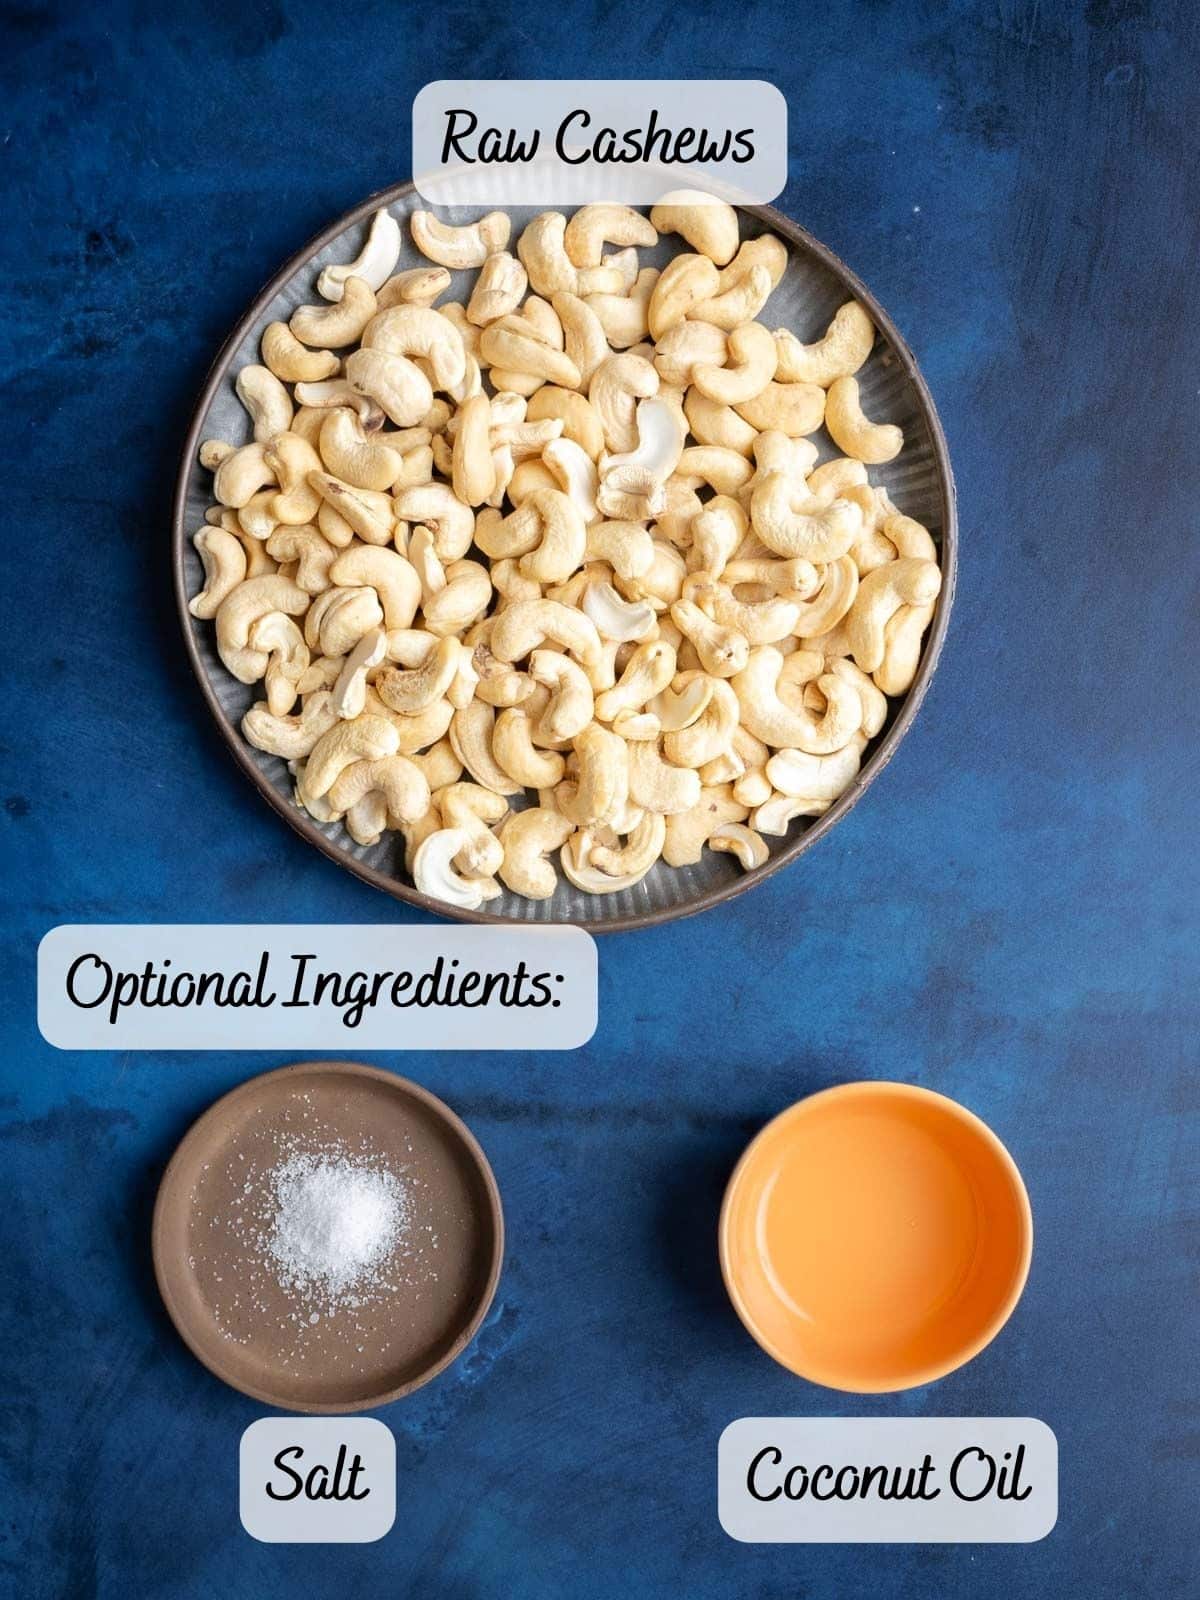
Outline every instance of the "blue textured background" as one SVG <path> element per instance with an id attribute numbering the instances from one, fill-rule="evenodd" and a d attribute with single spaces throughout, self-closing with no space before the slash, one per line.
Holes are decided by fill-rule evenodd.
<path id="1" fill-rule="evenodd" d="M 6 1595 L 83 1597 L 493 1596 L 1112 1597 L 1194 1595 L 1197 1467 L 1196 691 L 1198 249 L 1197 28 L 1187 0 L 705 6 L 319 5 L 297 0 L 46 7 L 6 4 L 0 71 L 4 413 L 3 838 L 9 899 L 2 983 L 3 1496 L 0 1582 Z M 215 1096 L 282 1055 L 61 1055 L 39 1040 L 34 1022 L 34 950 L 47 927 L 69 920 L 389 920 L 407 913 L 301 845 L 225 757 L 182 659 L 168 583 L 168 506 L 178 447 L 208 359 L 256 289 L 303 240 L 361 197 L 408 174 L 410 96 L 436 76 L 769 75 L 790 98 L 792 181 L 780 204 L 845 257 L 887 304 L 922 360 L 949 432 L 964 521 L 959 597 L 944 663 L 915 730 L 884 777 L 830 839 L 766 887 L 694 922 L 602 942 L 602 1025 L 578 1055 L 379 1057 L 443 1093 L 480 1133 L 505 1193 L 512 1248 L 494 1312 L 473 1350 L 439 1382 L 384 1414 L 398 1441 L 398 1527 L 376 1547 L 260 1547 L 236 1523 L 236 1439 L 261 1409 L 212 1380 L 181 1347 L 159 1308 L 148 1266 L 148 1215 L 160 1167 L 184 1128 Z M 845 1400 L 787 1377 L 747 1339 L 722 1296 L 712 1245 L 720 1188 L 737 1153 L 762 1120 L 802 1093 L 860 1074 L 907 1078 L 959 1096 L 1009 1141 L 1029 1180 L 1038 1232 L 1029 1291 L 999 1342 L 957 1376 L 901 1399 Z M 736 1415 L 839 1412 L 1039 1415 L 1061 1440 L 1062 1512 L 1055 1534 L 1036 1547 L 750 1549 L 726 1540 L 714 1518 L 716 1436 Z"/>

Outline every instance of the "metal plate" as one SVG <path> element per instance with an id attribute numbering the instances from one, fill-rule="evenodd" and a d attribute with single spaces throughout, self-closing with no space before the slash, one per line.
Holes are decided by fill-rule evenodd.
<path id="1" fill-rule="evenodd" d="M 258 360 L 259 339 L 268 322 L 288 319 L 298 305 L 321 302 L 315 282 L 325 264 L 353 259 L 362 245 L 371 214 L 383 205 L 401 220 L 423 204 L 410 183 L 368 198 L 293 258 L 263 292 L 221 349 L 202 394 L 185 445 L 175 500 L 173 537 L 177 599 L 189 655 L 209 706 L 237 762 L 285 820 L 326 854 L 375 887 L 444 916 L 475 922 L 568 922 L 599 932 L 642 926 L 693 914 L 752 886 L 794 859 L 838 823 L 890 758 L 913 720 L 937 662 L 953 599 L 956 559 L 955 493 L 944 433 L 914 358 L 875 296 L 825 247 L 772 207 L 748 207 L 739 212 L 744 238 L 771 229 L 788 245 L 789 266 L 769 302 L 769 325 L 787 327 L 806 343 L 820 337 L 839 305 L 852 295 L 867 307 L 880 333 L 871 356 L 858 376 L 865 413 L 900 424 L 906 447 L 896 461 L 870 469 L 872 483 L 883 483 L 901 510 L 927 526 L 939 547 L 944 581 L 916 680 L 868 751 L 855 783 L 821 818 L 796 820 L 785 838 L 769 839 L 770 857 L 760 869 L 744 874 L 730 855 L 706 850 L 697 865 L 673 869 L 660 862 L 631 889 L 604 896 L 585 895 L 561 876 L 553 898 L 536 903 L 506 892 L 479 912 L 465 912 L 419 894 L 403 870 L 403 838 L 391 832 L 369 848 L 356 844 L 340 824 L 318 825 L 295 805 L 285 761 L 250 748 L 240 734 L 239 721 L 260 692 L 233 679 L 218 659 L 213 625 L 191 618 L 186 601 L 202 587 L 202 567 L 190 542 L 212 500 L 210 475 L 196 461 L 200 442 L 212 436 L 238 444 L 250 439 L 250 423 L 234 392 L 234 379 L 241 366 Z M 638 252 L 642 265 L 662 265 L 680 245 L 670 237 L 653 250 Z M 475 273 L 455 273 L 446 299 L 467 300 Z M 398 270 L 428 264 L 416 251 L 406 229 Z M 813 436 L 823 460 L 838 453 L 824 430 Z M 471 220 L 476 212 L 445 207 L 439 214 L 454 224 Z M 509 208 L 517 238 L 533 208 Z"/>

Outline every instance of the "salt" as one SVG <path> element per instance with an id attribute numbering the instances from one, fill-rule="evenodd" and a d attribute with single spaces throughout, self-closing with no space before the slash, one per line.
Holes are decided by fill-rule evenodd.
<path id="1" fill-rule="evenodd" d="M 271 1174 L 275 1211 L 264 1240 L 268 1259 L 281 1286 L 301 1298 L 319 1299 L 332 1306 L 351 1304 L 379 1283 L 380 1271 L 397 1246 L 410 1218 L 407 1193 L 395 1174 L 342 1153 L 303 1151 L 288 1156 Z M 315 1314 L 308 1319 L 314 1324 L 320 1320 Z"/>

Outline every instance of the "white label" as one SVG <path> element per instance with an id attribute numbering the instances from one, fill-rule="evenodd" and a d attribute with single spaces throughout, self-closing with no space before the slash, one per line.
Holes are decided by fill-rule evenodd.
<path id="1" fill-rule="evenodd" d="M 495 207 L 506 205 L 576 206 L 599 200 L 651 205 L 670 189 L 698 186 L 735 204 L 772 201 L 787 183 L 787 102 L 774 84 L 754 79 L 688 80 L 500 80 L 443 80 L 426 85 L 413 102 L 413 176 L 420 195 L 433 204 Z"/>
<path id="2" fill-rule="evenodd" d="M 59 1049 L 246 1049 L 563 1050 L 585 1045 L 597 1024 L 597 956 L 592 937 L 569 925 L 540 928 L 365 925 L 77 925 L 56 927 L 42 939 L 38 954 L 38 1024 L 44 1038 Z"/>
<path id="3" fill-rule="evenodd" d="M 387 1535 L 395 1520 L 396 1480 L 394 1437 L 383 1423 L 371 1418 L 305 1418 L 267 1417 L 252 1424 L 241 1436 L 239 1455 L 239 1508 L 242 1525 L 254 1538 L 267 1543 L 367 1543 Z"/>
<path id="4" fill-rule="evenodd" d="M 741 1418 L 725 1428 L 718 1446 L 718 1515 L 725 1532 L 738 1541 L 757 1543 L 1025 1543 L 1043 1539 L 1056 1525 L 1058 1504 L 1058 1456 L 1056 1436 L 1043 1422 L 1029 1418 L 913 1418 Z"/>

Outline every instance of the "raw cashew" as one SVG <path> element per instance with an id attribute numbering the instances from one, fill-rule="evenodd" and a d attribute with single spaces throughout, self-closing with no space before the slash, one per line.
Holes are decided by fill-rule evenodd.
<path id="1" fill-rule="evenodd" d="M 771 334 L 761 323 L 749 322 L 735 328 L 728 336 L 726 360 L 719 365 L 699 365 L 694 368 L 692 380 L 703 394 L 720 403 L 735 406 L 754 400 L 761 395 L 775 376 L 777 360 L 776 344 Z"/>
<path id="2" fill-rule="evenodd" d="M 664 382 L 682 387 L 694 382 L 699 371 L 711 373 L 723 367 L 729 352 L 728 338 L 723 331 L 709 323 L 685 320 L 677 323 L 656 342 L 653 358 L 654 365 Z"/>
<path id="3" fill-rule="evenodd" d="M 236 449 L 222 459 L 216 470 L 213 487 L 214 496 L 223 505 L 236 509 L 243 508 L 260 489 L 276 483 L 274 473 L 266 458 L 266 446 L 255 442 Z"/>
<path id="4" fill-rule="evenodd" d="M 867 360 L 874 342 L 875 330 L 868 314 L 858 302 L 851 300 L 841 306 L 830 323 L 823 337 L 814 344 L 803 345 L 788 330 L 780 329 L 774 335 L 778 350 L 778 374 L 782 382 L 816 383 L 827 389 L 837 378 L 853 376 Z"/>
<path id="5" fill-rule="evenodd" d="M 510 315 L 499 318 L 484 329 L 480 342 L 480 353 L 492 367 L 501 371 L 521 374 L 571 389 L 580 388 L 581 376 L 579 369 L 565 352 L 542 340 L 524 317 Z"/>
<path id="6" fill-rule="evenodd" d="M 702 445 L 685 448 L 679 459 L 676 470 L 680 475 L 692 475 L 722 496 L 733 496 L 750 481 L 752 474 L 750 463 L 738 452 L 721 446 Z"/>
<path id="7" fill-rule="evenodd" d="M 658 721 L 660 730 L 665 734 L 679 731 L 693 726 L 703 713 L 712 698 L 714 679 L 700 671 L 690 671 L 679 676 L 680 687 L 665 688 L 650 701 L 650 709 Z"/>
<path id="8" fill-rule="evenodd" d="M 662 758 L 655 743 L 651 741 L 638 741 L 628 745 L 628 790 L 630 799 L 647 811 L 667 815 L 688 811 L 699 803 L 702 787 L 699 775 L 693 770 L 668 764 Z"/>
<path id="9" fill-rule="evenodd" d="M 553 895 L 557 882 L 557 873 L 546 858 L 548 854 L 564 845 L 574 830 L 574 823 L 556 811 L 542 807 L 533 807 L 507 817 L 499 829 L 499 837 L 504 849 L 504 860 L 497 873 L 501 881 L 514 892 L 530 899 L 548 899 Z"/>
<path id="10" fill-rule="evenodd" d="M 742 242 L 735 257 L 720 273 L 720 292 L 724 293 L 741 282 L 750 267 L 759 266 L 765 268 L 769 274 L 772 290 L 780 282 L 786 269 L 789 251 L 782 241 L 773 234 L 766 233 Z"/>
<path id="11" fill-rule="evenodd" d="M 375 627 L 362 636 L 346 657 L 341 671 L 331 691 L 334 707 L 340 717 L 351 721 L 365 711 L 368 672 L 382 662 L 386 654 L 386 633 L 382 627 Z"/>
<path id="12" fill-rule="evenodd" d="M 720 267 L 731 261 L 738 248 L 739 228 L 737 215 L 732 206 L 700 191 L 684 190 L 669 191 L 650 211 L 650 223 L 661 233 L 678 233 L 696 250 Z"/>
<path id="13" fill-rule="evenodd" d="M 553 296 L 552 305 L 561 322 L 564 336 L 564 353 L 579 372 L 578 386 L 567 385 L 568 393 L 573 386 L 586 392 L 597 367 L 610 356 L 610 351 L 605 331 L 595 311 L 580 297 L 567 291 L 561 291 Z"/>
<path id="14" fill-rule="evenodd" d="M 215 617 L 223 601 L 246 577 L 246 553 L 237 537 L 221 528 L 206 525 L 193 534 L 193 545 L 200 557 L 204 568 L 204 588 L 188 603 L 191 615 L 202 620 L 210 620 Z"/>
<path id="15" fill-rule="evenodd" d="M 469 506 L 480 506 L 490 497 L 495 483 L 495 465 L 492 458 L 490 437 L 491 403 L 486 395 L 478 394 L 465 401 L 460 408 L 452 458 L 452 481 L 455 495 Z"/>
<path id="16" fill-rule="evenodd" d="M 250 417 L 253 428 L 253 439 L 259 443 L 266 443 L 289 428 L 294 410 L 291 398 L 280 379 L 267 366 L 249 365 L 239 371 L 235 384 L 235 391 Z"/>
<path id="17" fill-rule="evenodd" d="M 280 489 L 270 500 L 270 514 L 277 523 L 300 526 L 309 524 L 318 513 L 321 496 L 309 481 L 309 474 L 322 468 L 321 458 L 311 444 L 300 435 L 290 432 L 278 434 L 264 449 L 264 459 Z"/>
<path id="18" fill-rule="evenodd" d="M 398 733 L 392 723 L 376 716 L 364 715 L 352 721 L 341 721 L 318 739 L 307 760 L 303 789 L 306 794 L 318 799 L 326 795 L 345 768 L 358 760 L 375 760 L 398 753 Z"/>
<path id="19" fill-rule="evenodd" d="M 904 605 L 885 624 L 885 644 L 883 658 L 874 673 L 874 682 L 886 695 L 903 695 L 911 687 L 920 659 L 922 638 L 934 615 L 934 605 Z"/>
<path id="20" fill-rule="evenodd" d="M 596 696 L 595 715 L 600 721 L 610 723 L 622 714 L 640 711 L 672 682 L 676 664 L 676 651 L 666 641 L 651 641 L 639 645 L 631 654 L 616 685 Z"/>
<path id="21" fill-rule="evenodd" d="M 673 867 L 692 865 L 700 861 L 704 847 L 716 829 L 727 823 L 744 820 L 748 809 L 732 797 L 728 785 L 701 788 L 696 802 L 684 811 L 668 816 L 663 854 L 664 862 Z"/>
<path id="22" fill-rule="evenodd" d="M 492 738 L 492 753 L 499 765 L 512 780 L 523 788 L 551 789 L 563 779 L 564 759 L 555 752 L 539 748 L 533 743 L 531 716 L 518 706 L 503 709 L 496 718 Z"/>
<path id="23" fill-rule="evenodd" d="M 451 279 L 449 271 L 442 267 L 408 269 L 390 277 L 378 290 L 376 296 L 377 311 L 382 311 L 400 304 L 432 305 L 450 287 Z"/>
<path id="24" fill-rule="evenodd" d="M 729 496 L 717 495 L 693 518 L 689 530 L 692 542 L 688 554 L 688 565 L 691 569 L 719 577 L 745 537 L 748 526 L 748 517 L 741 505 Z"/>
<path id="25" fill-rule="evenodd" d="M 770 853 L 765 842 L 755 830 L 741 823 L 723 823 L 710 834 L 708 841 L 710 848 L 735 854 L 743 870 L 748 871 L 764 865 Z"/>
<path id="26" fill-rule="evenodd" d="M 699 769 L 726 753 L 730 748 L 739 719 L 739 703 L 736 693 L 727 681 L 701 674 L 684 673 L 676 680 L 684 690 L 695 676 L 703 680 L 708 699 L 699 716 L 684 727 L 663 733 L 663 751 L 668 761 L 678 766 Z"/>
<path id="27" fill-rule="evenodd" d="M 294 582 L 311 595 L 319 594 L 332 585 L 329 570 L 338 551 L 312 525 L 294 526 L 284 524 L 277 528 L 266 541 L 267 553 L 281 563 L 297 563 Z"/>
<path id="28" fill-rule="evenodd" d="M 256 748 L 287 760 L 299 760 L 307 756 L 322 736 L 338 723 L 338 718 L 328 691 L 318 691 L 307 698 L 300 715 L 279 717 L 271 714 L 265 702 L 258 702 L 248 710 L 242 720 L 242 731 L 248 742 Z"/>
<path id="29" fill-rule="evenodd" d="M 656 628 L 656 615 L 653 607 L 647 602 L 632 602 L 624 600 L 609 583 L 588 582 L 585 587 L 582 598 L 582 610 L 596 625 L 602 639 L 626 643 L 644 639 Z"/>
<path id="30" fill-rule="evenodd" d="M 738 600 L 729 582 L 718 583 L 701 576 L 699 580 L 689 580 L 687 599 L 693 600 L 722 627 L 740 635 L 752 646 L 777 642 L 796 634 L 801 605 L 797 600 L 775 595 L 756 601 Z M 803 562 L 814 577 L 816 571 Z"/>
<path id="31" fill-rule="evenodd" d="M 672 619 L 687 639 L 694 645 L 705 671 L 715 678 L 731 678 L 744 669 L 749 659 L 749 643 L 742 634 L 713 620 L 692 601 L 680 599 L 669 608 Z"/>
<path id="32" fill-rule="evenodd" d="M 650 396 L 637 402 L 635 413 L 636 445 L 628 451 L 602 455 L 599 466 L 601 489 L 637 495 L 660 493 L 679 463 L 684 441 L 674 408 L 659 396 Z"/>
<path id="33" fill-rule="evenodd" d="M 347 655 L 365 634 L 378 627 L 384 620 L 379 597 L 374 587 L 330 588 L 312 600 L 305 617 L 305 637 L 310 649 L 319 649 L 325 657 L 337 657 Z"/>
<path id="34" fill-rule="evenodd" d="M 376 678 L 375 688 L 381 699 L 392 709 L 407 715 L 415 715 L 446 696 L 459 668 L 463 647 L 456 638 L 428 635 L 433 645 L 422 664 L 406 671 L 388 668 Z"/>
<path id="35" fill-rule="evenodd" d="M 312 413 L 326 411 L 336 407 L 347 407 L 354 411 L 365 431 L 376 432 L 384 423 L 384 411 L 372 399 L 358 392 L 345 377 L 309 384 L 300 383 L 295 385 L 295 395 L 302 408 L 299 414 L 299 427 L 294 426 L 294 431 L 304 430 L 303 435 L 309 443 L 316 444 L 325 419 L 319 416 L 309 420 Z"/>
<path id="36" fill-rule="evenodd" d="M 450 486 L 442 483 L 431 483 L 426 485 L 407 487 L 397 494 L 394 502 L 396 514 L 403 520 L 424 525 L 433 531 L 435 552 L 442 561 L 460 560 L 469 548 L 475 532 L 475 517 L 470 507 L 457 498 Z"/>
<path id="37" fill-rule="evenodd" d="M 460 633 L 484 613 L 492 595 L 492 583 L 486 568 L 473 561 L 463 560 L 449 563 L 445 570 L 446 585 L 434 594 L 426 597 L 421 605 L 426 630 L 441 636 Z"/>
<path id="38" fill-rule="evenodd" d="M 735 408 L 739 416 L 760 431 L 778 431 L 792 438 L 800 438 L 817 431 L 824 418 L 826 403 L 825 391 L 815 385 L 800 383 L 779 383 L 771 380 L 754 398 L 737 404 Z"/>
<path id="39" fill-rule="evenodd" d="M 575 832 L 562 849 L 560 859 L 564 874 L 575 887 L 586 893 L 595 894 L 615 893 L 635 886 L 645 875 L 645 871 L 635 871 L 613 877 L 592 862 L 595 829 L 584 827 Z"/>
<path id="40" fill-rule="evenodd" d="M 861 764 L 861 753 L 865 740 L 858 737 L 839 750 L 822 756 L 790 748 L 781 749 L 769 759 L 766 765 L 767 776 L 777 791 L 785 797 L 800 801 L 807 805 L 825 809 L 847 789 L 857 775 Z M 755 826 L 762 832 L 777 832 L 762 813 L 767 809 L 764 803 L 755 819 Z"/>
<path id="41" fill-rule="evenodd" d="M 352 410 L 336 407 L 329 412 L 320 432 L 320 455 L 326 468 L 338 478 L 356 488 L 381 491 L 389 488 L 401 470 L 402 459 L 396 451 L 365 434 L 360 420 Z M 319 460 L 314 466 L 319 470 Z"/>
<path id="42" fill-rule="evenodd" d="M 819 718 L 802 705 L 787 705 L 779 696 L 779 681 L 785 663 L 782 653 L 769 644 L 752 651 L 747 666 L 732 679 L 740 707 L 742 724 L 753 734 L 775 748 L 790 747 L 813 754 L 829 754 L 844 747 L 861 727 L 862 705 L 856 689 L 831 673 L 823 674 L 816 682 L 826 698 L 826 711 Z"/>
<path id="43" fill-rule="evenodd" d="M 591 846 L 589 863 L 610 877 L 621 879 L 624 888 L 641 879 L 661 856 L 666 835 L 666 819 L 661 813 L 645 812 L 630 831 L 624 845 L 616 847 L 597 842 Z"/>
<path id="44" fill-rule="evenodd" d="M 294 312 L 289 322 L 290 330 L 301 343 L 313 347 L 341 348 L 357 342 L 376 313 L 375 295 L 370 285 L 361 278 L 351 276 L 344 281 L 341 300 L 325 306 L 302 306 Z"/>
<path id="45" fill-rule="evenodd" d="M 771 550 L 784 557 L 805 559 L 818 566 L 836 560 L 847 553 L 862 525 L 862 513 L 859 507 L 845 500 L 835 500 L 827 504 L 808 495 L 807 490 L 799 490 L 785 473 L 771 473 L 754 488 L 751 499 L 751 517 L 754 531 Z"/>
<path id="46" fill-rule="evenodd" d="M 691 432 L 701 444 L 729 448 L 747 457 L 751 455 L 756 437 L 756 429 L 733 408 L 711 399 L 693 385 L 687 391 L 684 402 L 684 412 Z"/>
<path id="47" fill-rule="evenodd" d="M 503 861 L 503 847 L 489 825 L 500 821 L 508 811 L 507 799 L 485 787 L 470 782 L 456 782 L 437 792 L 433 797 L 447 826 L 461 830 L 466 836 L 466 842 L 453 859 L 456 869 L 472 877 L 492 877 Z"/>
<path id="48" fill-rule="evenodd" d="M 449 733 L 456 709 L 448 699 L 434 702 L 420 711 L 410 715 L 391 711 L 381 699 L 371 697 L 373 691 L 368 690 L 368 708 L 376 715 L 386 715 L 396 729 L 399 742 L 398 752 L 407 756 L 414 756 L 434 745 Z"/>
<path id="49" fill-rule="evenodd" d="M 619 578 L 634 580 L 649 572 L 654 560 L 654 543 L 649 532 L 640 522 L 604 520 L 590 526 L 587 531 L 585 561 L 601 561 L 607 563 Z"/>
<path id="50" fill-rule="evenodd" d="M 651 295 L 648 310 L 648 327 L 651 338 L 656 342 L 673 327 L 693 313 L 696 307 L 703 302 L 710 303 L 717 290 L 719 278 L 716 268 L 706 255 L 683 254 L 675 257 L 661 273 Z"/>
<path id="51" fill-rule="evenodd" d="M 578 766 L 578 775 L 570 793 L 558 792 L 559 809 L 577 824 L 611 823 L 623 810 L 629 796 L 629 775 L 631 748 L 624 740 L 597 722 L 592 722 L 577 735 L 572 743 Z"/>
<path id="52" fill-rule="evenodd" d="M 330 789 L 327 800 L 334 811 L 344 814 L 347 830 L 357 843 L 368 846 L 377 842 L 385 828 L 402 826 L 416 821 L 428 811 L 431 801 L 429 784 L 421 771 L 410 758 L 394 755 L 377 760 L 356 762 L 343 770 Z"/>
<path id="53" fill-rule="evenodd" d="M 517 310 L 528 286 L 527 272 L 522 263 L 506 251 L 498 251 L 489 255 L 484 262 L 468 303 L 466 314 L 472 324 L 481 327 Z"/>
<path id="54" fill-rule="evenodd" d="M 264 676 L 269 711 L 276 716 L 288 715 L 294 705 L 299 693 L 297 685 L 310 665 L 310 655 L 302 634 L 294 621 L 283 612 L 271 611 L 260 617 L 252 624 L 248 636 L 249 649 L 267 654 L 268 663 Z"/>
<path id="55" fill-rule="evenodd" d="M 578 280 L 576 267 L 566 252 L 565 243 L 566 218 L 560 213 L 551 211 L 540 214 L 527 224 L 518 242 L 518 254 L 526 268 L 531 286 L 538 295 L 549 297 L 563 290 L 575 292 Z"/>
<path id="56" fill-rule="evenodd" d="M 594 624 L 581 613 L 553 600 L 518 602 L 508 607 L 498 616 L 491 640 L 491 649 L 498 660 L 511 662 L 524 659 L 548 639 L 572 654 L 585 669 L 597 665 L 601 655 L 601 642 Z"/>
<path id="57" fill-rule="evenodd" d="M 873 738 L 881 731 L 886 721 L 888 709 L 887 695 L 879 684 L 847 658 L 839 657 L 828 661 L 828 669 L 857 689 L 862 705 L 861 731 L 867 739 Z M 889 630 L 904 612 L 902 611 L 888 625 Z M 919 656 L 920 634 L 917 638 L 917 651 Z M 882 668 L 876 677 L 882 674 Z"/>
<path id="58" fill-rule="evenodd" d="M 504 250 L 508 243 L 511 226 L 508 216 L 502 212 L 492 212 L 470 224 L 455 226 L 443 223 L 429 211 L 419 210 L 411 214 L 410 226 L 414 243 L 426 257 L 451 270 L 482 266 L 490 254 Z"/>
<path id="59" fill-rule="evenodd" d="M 342 552 L 331 566 L 329 575 L 333 584 L 343 587 L 370 586 L 377 594 L 382 607 L 384 626 L 389 629 L 410 627 L 421 600 L 420 580 L 411 564 L 394 550 L 385 547 L 359 546 Z"/>
<path id="60" fill-rule="evenodd" d="M 376 349 L 360 348 L 352 353 L 346 360 L 346 376 L 355 391 L 375 402 L 398 427 L 405 428 L 418 425 L 428 413 L 433 402 L 432 384 L 424 372 L 405 356 Z"/>
<path id="61" fill-rule="evenodd" d="M 764 265 L 755 264 L 748 267 L 725 290 L 718 292 L 720 283 L 715 283 L 705 297 L 701 297 L 692 303 L 686 313 L 690 319 L 709 322 L 730 332 L 740 325 L 754 320 L 763 308 L 773 288 L 771 274 Z"/>
<path id="62" fill-rule="evenodd" d="M 586 528 L 600 519 L 596 501 L 599 484 L 599 476 L 595 461 L 571 439 L 555 438 L 544 447 L 542 459 L 577 510 Z"/>
<path id="63" fill-rule="evenodd" d="M 424 361 L 435 388 L 449 390 L 462 382 L 466 372 L 466 354 L 461 334 L 450 320 L 433 308 L 401 304 L 379 313 L 370 320 L 361 335 L 363 349 L 378 351 L 386 355 Z"/>
<path id="64" fill-rule="evenodd" d="M 653 247 L 658 241 L 657 229 L 651 220 L 625 205 L 595 203 L 581 207 L 566 225 L 563 238 L 566 254 L 576 267 L 592 267 L 601 265 L 604 243 L 611 243 L 621 246 Z"/>
<path id="65" fill-rule="evenodd" d="M 533 732 L 535 743 L 546 745 L 566 744 L 572 740 L 591 722 L 594 712 L 594 698 L 592 686 L 584 670 L 567 655 L 545 649 L 535 649 L 530 656 L 529 671 L 531 680 L 550 689 L 549 700 Z"/>
<path id="66" fill-rule="evenodd" d="M 378 291 L 393 272 L 400 254 L 402 239 L 399 225 L 386 209 L 381 208 L 373 215 L 367 239 L 358 256 L 351 263 L 326 265 L 318 279 L 318 292 L 328 300 L 338 303 L 343 297 L 347 281 L 354 276 L 361 279 L 374 291 Z"/>
<path id="67" fill-rule="evenodd" d="M 639 271 L 635 283 L 626 294 L 592 293 L 586 296 L 588 304 L 600 321 L 610 345 L 617 350 L 625 350 L 646 338 L 648 331 L 649 304 L 660 275 L 657 269 L 646 268 Z"/>
<path id="68" fill-rule="evenodd" d="M 451 863 L 469 843 L 467 832 L 460 828 L 435 828 L 416 846 L 412 859 L 412 873 L 416 887 L 423 894 L 442 903 L 468 910 L 476 910 L 483 904 L 485 893 L 482 882 L 459 874 Z"/>
<path id="69" fill-rule="evenodd" d="M 340 361 L 330 350 L 313 350 L 306 348 L 284 322 L 273 322 L 264 330 L 261 340 L 261 350 L 264 364 L 279 379 L 285 382 L 318 382 L 334 376 L 339 371 Z"/>
<path id="70" fill-rule="evenodd" d="M 559 421 L 562 425 L 562 437 L 571 440 L 580 446 L 594 462 L 598 459 L 605 446 L 605 437 L 599 416 L 587 397 L 578 392 L 552 385 L 545 385 L 537 390 L 528 402 L 526 417 L 529 422 Z"/>
<path id="71" fill-rule="evenodd" d="M 493 708 L 482 701 L 476 700 L 455 712 L 450 727 L 450 740 L 455 754 L 477 783 L 499 795 L 506 796 L 520 792 L 520 786 L 512 781 L 496 760 L 491 748 L 495 717 Z"/>
<path id="72" fill-rule="evenodd" d="M 639 402 L 656 394 L 659 387 L 659 376 L 653 365 L 641 357 L 629 353 L 611 357 L 599 366 L 593 376 L 589 392 L 589 399 L 601 423 L 607 447 L 610 452 L 626 452 L 634 449 L 638 442 L 637 407 Z"/>
<path id="73" fill-rule="evenodd" d="M 802 638 L 814 637 L 828 632 L 845 618 L 856 598 L 859 585 L 858 569 L 852 557 L 848 555 L 829 562 L 824 566 L 821 587 L 813 597 L 801 603 L 793 632 Z"/>
<path id="74" fill-rule="evenodd" d="M 902 606 L 931 606 L 941 587 L 941 574 L 935 563 L 918 558 L 900 558 L 867 574 L 860 582 L 856 598 L 843 624 L 849 654 L 865 673 L 874 673 L 882 665 L 886 651 L 885 629 L 891 619 Z"/>
<path id="75" fill-rule="evenodd" d="M 825 409 L 825 422 L 827 430 L 840 450 L 846 455 L 870 464 L 884 463 L 895 458 L 903 447 L 904 437 L 902 430 L 895 424 L 872 424 L 861 411 L 858 381 L 850 375 L 835 378 L 828 391 Z"/>
<path id="76" fill-rule="evenodd" d="M 308 480 L 324 501 L 318 513 L 318 527 L 329 542 L 340 548 L 350 545 L 355 534 L 371 545 L 386 545 L 391 541 L 395 527 L 391 498 L 381 492 L 356 489 L 330 474 L 322 472 L 312 472 Z"/>
<path id="77" fill-rule="evenodd" d="M 241 682 L 248 684 L 260 680 L 267 671 L 268 653 L 249 646 L 249 632 L 254 623 L 269 612 L 282 612 L 289 616 L 302 615 L 309 607 L 311 597 L 288 578 L 274 574 L 244 580 L 225 597 L 216 613 L 215 622 L 218 652 L 227 669 Z"/>

